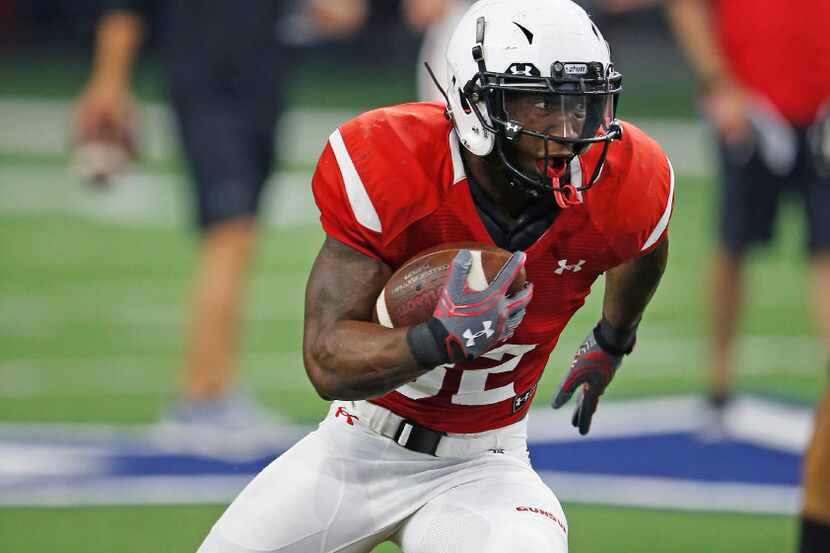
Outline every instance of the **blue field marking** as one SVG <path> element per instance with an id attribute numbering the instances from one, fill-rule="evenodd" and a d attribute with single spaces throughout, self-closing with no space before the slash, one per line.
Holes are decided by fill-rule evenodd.
<path id="1" fill-rule="evenodd" d="M 262 470 L 272 460 L 283 452 L 277 449 L 272 453 L 253 459 L 245 461 L 225 461 L 218 459 L 199 457 L 188 455 L 173 455 L 169 454 L 147 455 L 139 457 L 115 454 L 111 459 L 112 465 L 112 475 L 117 476 L 194 476 L 221 474 L 255 474 Z"/>
<path id="2" fill-rule="evenodd" d="M 529 444 L 533 466 L 561 500 L 651 507 L 793 514 L 798 509 L 801 453 L 810 433 L 811 409 L 748 396 L 734 403 L 724 420 L 723 435 L 715 441 L 702 430 L 702 403 L 692 396 L 604 402 L 597 414 L 591 433 L 583 438 L 569 425 L 570 410 L 535 409 L 530 418 Z M 149 429 L 122 429 L 111 427 L 66 425 L 0 425 L 0 505 L 94 505 L 188 503 L 228 503 L 254 475 L 296 441 L 308 428 L 282 428 L 268 448 L 243 452 L 182 450 L 181 444 L 161 439 Z"/>
<path id="3" fill-rule="evenodd" d="M 624 476 L 684 479 L 712 482 L 736 482 L 754 484 L 776 484 L 797 486 L 800 480 L 799 471 L 800 456 L 730 439 L 711 443 L 703 442 L 691 433 L 668 433 L 647 436 L 597 440 L 588 442 L 578 440 L 555 443 L 532 443 L 531 452 L 534 465 L 537 470 Z"/>

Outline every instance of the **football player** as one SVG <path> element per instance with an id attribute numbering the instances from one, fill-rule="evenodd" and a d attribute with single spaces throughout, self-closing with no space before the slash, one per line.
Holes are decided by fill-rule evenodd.
<path id="1" fill-rule="evenodd" d="M 568 525 L 558 499 L 531 468 L 526 445 L 527 412 L 544 366 L 568 320 L 583 303 L 598 275 L 606 274 L 601 318 L 579 349 L 553 401 L 558 408 L 580 391 L 573 424 L 587 434 L 599 398 L 635 342 L 637 324 L 665 269 L 668 248 L 667 229 L 673 206 L 673 171 L 662 149 L 639 129 L 614 117 L 622 79 L 612 64 L 607 43 L 583 9 L 569 0 L 484 0 L 473 5 L 459 23 L 447 49 L 448 104 L 406 104 L 367 112 L 332 132 L 311 182 L 327 237 L 308 277 L 303 351 L 307 374 L 320 395 L 333 403 L 323 424 L 261 472 L 225 511 L 204 542 L 200 552 L 368 552 L 379 542 L 393 540 L 406 552 L 567 552 Z M 448 283 L 432 318 L 413 327 L 387 328 L 371 321 L 376 299 L 393 270 L 426 248 L 459 240 L 490 244 L 515 252 L 486 290 L 475 292 L 464 286 L 472 256 L 465 249 L 452 261 Z M 511 297 L 506 290 L 523 265 L 530 283 Z"/>

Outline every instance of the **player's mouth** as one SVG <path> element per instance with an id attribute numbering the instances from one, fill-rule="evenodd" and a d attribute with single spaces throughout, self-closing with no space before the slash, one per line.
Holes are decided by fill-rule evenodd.
<path id="1" fill-rule="evenodd" d="M 543 175 L 546 174 L 548 177 L 558 179 L 562 177 L 567 170 L 568 166 L 569 157 L 561 156 L 551 156 L 547 158 L 547 164 L 545 158 L 537 160 L 536 165 L 538 172 Z"/>

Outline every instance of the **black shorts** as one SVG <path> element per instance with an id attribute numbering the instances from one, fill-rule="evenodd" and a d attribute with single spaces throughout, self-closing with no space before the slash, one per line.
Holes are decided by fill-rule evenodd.
<path id="1" fill-rule="evenodd" d="M 830 176 L 819 174 L 816 163 L 807 145 L 806 130 L 800 127 L 797 131 L 798 141 L 798 152 L 794 167 L 790 174 L 783 177 L 771 172 L 755 150 L 749 158 L 740 161 L 722 143 L 720 149 L 722 175 L 721 182 L 720 238 L 724 247 L 732 254 L 739 255 L 751 247 L 769 242 L 772 237 L 779 205 L 784 196 L 794 194 L 801 199 L 806 212 L 807 248 L 809 253 L 830 252 Z"/>
<path id="2" fill-rule="evenodd" d="M 271 75 L 204 69 L 194 78 L 172 77 L 170 84 L 170 95 L 184 153 L 188 163 L 194 188 L 196 222 L 202 231 L 226 220 L 257 215 L 263 189 L 272 169 L 275 149 L 275 126 L 282 107 L 278 80 Z M 186 72 L 193 77 L 196 72 L 192 66 Z"/>

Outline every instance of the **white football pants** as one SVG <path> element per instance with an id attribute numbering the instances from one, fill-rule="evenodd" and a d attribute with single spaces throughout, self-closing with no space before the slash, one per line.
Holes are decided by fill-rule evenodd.
<path id="1" fill-rule="evenodd" d="M 197 553 L 369 553 L 379 543 L 390 540 L 398 544 L 405 553 L 567 553 L 567 523 L 559 501 L 530 466 L 526 446 L 515 447 L 516 437 L 526 437 L 526 421 L 483 434 L 501 433 L 513 447 L 487 449 L 470 454 L 468 446 L 463 456 L 435 457 L 406 449 L 369 428 L 363 418 L 336 416 L 338 406 L 353 413 L 357 403 L 366 408 L 366 402 L 337 402 L 319 427 L 266 467 L 238 496 L 213 527 Z M 452 437 L 481 441 L 481 435 L 456 435 Z"/>

